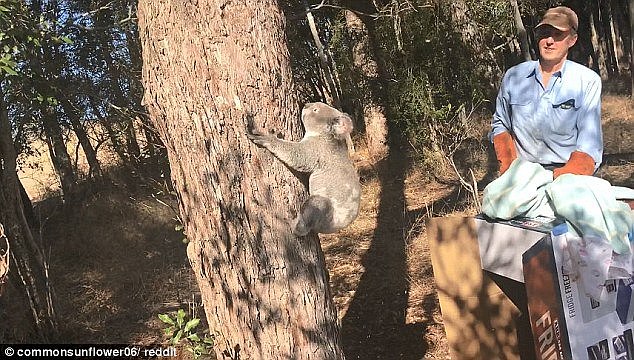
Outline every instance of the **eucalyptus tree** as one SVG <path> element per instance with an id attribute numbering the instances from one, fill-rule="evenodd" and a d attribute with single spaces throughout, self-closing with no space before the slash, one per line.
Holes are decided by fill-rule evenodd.
<path id="1" fill-rule="evenodd" d="M 342 359 L 337 315 L 331 298 L 324 257 L 316 234 L 299 238 L 292 233 L 286 218 L 306 194 L 299 180 L 282 165 L 250 143 L 245 134 L 249 127 L 265 128 L 282 132 L 289 138 L 300 138 L 299 106 L 293 82 L 285 32 L 285 19 L 276 0 L 260 1 L 256 7 L 246 0 L 229 2 L 213 0 L 202 0 L 194 4 L 186 2 L 161 2 L 144 0 L 139 3 L 139 26 L 142 46 L 145 99 L 151 118 L 167 147 L 174 184 L 181 200 L 181 213 L 189 241 L 187 252 L 199 285 L 210 328 L 221 333 L 216 349 L 218 357 L 261 359 Z"/>

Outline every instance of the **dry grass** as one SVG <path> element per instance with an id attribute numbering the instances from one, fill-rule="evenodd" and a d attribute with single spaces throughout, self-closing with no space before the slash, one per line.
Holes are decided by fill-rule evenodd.
<path id="1" fill-rule="evenodd" d="M 362 177 L 362 204 L 360 216 L 351 226 L 336 234 L 321 237 L 330 277 L 333 296 L 342 324 L 343 340 L 348 359 L 372 360 L 377 359 L 449 359 L 449 351 L 439 309 L 425 228 L 425 219 L 436 216 L 454 215 L 471 216 L 477 211 L 464 201 L 466 193 L 450 175 L 436 182 L 403 154 L 393 156 L 380 164 L 370 160 L 361 148 L 354 156 Z M 150 195 L 156 191 L 122 180 L 100 190 L 98 194 L 73 213 L 64 212 L 53 199 L 40 202 L 40 208 L 46 216 L 44 231 L 51 254 L 51 272 L 57 291 L 63 338 L 68 342 L 86 343 L 95 342 L 154 343 L 164 341 L 156 314 L 188 307 L 197 291 L 179 234 L 174 229 L 174 213 Z M 634 120 L 628 98 L 611 95 L 604 99 L 604 121 L 607 152 L 631 151 Z M 459 155 L 461 164 L 478 169 L 476 176 L 482 187 L 492 178 L 490 153 L 478 142 Z M 600 175 L 615 180 L 618 185 L 634 186 L 632 162 L 617 162 L 602 168 Z M 27 184 L 29 193 L 34 194 L 41 190 L 42 178 Z M 162 201 L 171 202 L 167 196 Z"/>

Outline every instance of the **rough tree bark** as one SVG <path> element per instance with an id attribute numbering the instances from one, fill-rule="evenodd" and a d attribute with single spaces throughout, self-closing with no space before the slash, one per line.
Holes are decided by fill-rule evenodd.
<path id="1" fill-rule="evenodd" d="M 187 252 L 198 282 L 210 328 L 221 333 L 216 350 L 218 358 L 245 359 L 343 359 L 336 312 L 331 299 L 324 259 L 317 235 L 297 238 L 291 234 L 288 220 L 306 195 L 298 179 L 270 155 L 252 145 L 244 135 L 248 126 L 278 130 L 293 140 L 300 137 L 299 110 L 294 92 L 284 30 L 285 20 L 275 0 L 260 1 L 256 7 L 251 1 L 200 0 L 196 2 L 140 0 L 139 5 L 139 28 L 143 58 L 144 103 L 167 148 L 174 184 L 181 200 L 180 209 L 189 242 Z"/>

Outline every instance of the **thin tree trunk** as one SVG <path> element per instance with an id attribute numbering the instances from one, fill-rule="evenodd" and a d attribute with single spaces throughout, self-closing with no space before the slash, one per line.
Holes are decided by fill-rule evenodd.
<path id="1" fill-rule="evenodd" d="M 610 33 L 613 40 L 613 51 L 615 56 L 616 66 L 616 70 L 618 74 L 622 74 L 623 66 L 622 61 L 624 53 L 624 49 L 621 26 L 622 21 L 621 20 L 624 14 L 620 13 L 619 4 L 619 0 L 611 0 L 609 4 L 611 11 Z"/>
<path id="2" fill-rule="evenodd" d="M 526 61 L 532 60 L 528 39 L 527 33 L 524 25 L 522 19 L 520 11 L 517 0 L 510 0 L 513 11 L 513 15 L 518 37 L 520 41 L 520 47 L 523 59 Z"/>
<path id="3" fill-rule="evenodd" d="M 324 50 L 324 47 L 320 39 L 314 17 L 310 9 L 308 2 L 305 0 L 303 2 L 306 9 L 306 16 L 318 53 L 318 55 L 324 76 L 328 85 L 328 91 L 332 99 L 332 105 L 341 110 L 341 104 L 338 87 L 336 86 L 330 66 Z"/>
<path id="4" fill-rule="evenodd" d="M 601 1 L 599 5 L 601 20 L 601 33 L 600 38 L 604 40 L 602 42 L 605 49 L 606 57 L 606 61 L 609 77 L 617 73 L 618 73 L 618 60 L 616 52 L 615 35 L 613 31 L 613 20 L 610 1 Z"/>
<path id="5" fill-rule="evenodd" d="M 495 54 L 483 42 L 475 23 L 469 19 L 469 6 L 465 0 L 456 0 L 442 4 L 449 10 L 452 23 L 456 31 L 462 39 L 463 42 L 470 51 L 471 55 L 475 61 L 474 64 L 474 69 L 483 81 L 488 81 L 487 86 L 488 91 L 493 95 L 501 79 L 502 72 L 496 62 Z"/>
<path id="6" fill-rule="evenodd" d="M 35 337 L 41 341 L 49 341 L 57 335 L 57 320 L 54 308 L 52 287 L 49 282 L 48 271 L 48 264 L 40 245 L 33 237 L 26 218 L 19 188 L 19 181 L 16 170 L 16 154 L 11 136 L 12 132 L 7 110 L 1 89 L 0 90 L 0 203 L 0 221 L 4 226 L 5 233 L 9 240 L 11 262 L 9 276 L 12 280 L 12 283 L 23 284 L 23 288 L 33 322 L 33 326 L 36 332 Z"/>
<path id="7" fill-rule="evenodd" d="M 630 98 L 631 96 L 631 101 L 634 105 L 634 0 L 629 0 L 628 7 L 629 7 L 630 33 L 630 69 L 631 87 Z"/>
<path id="8" fill-rule="evenodd" d="M 55 170 L 59 178 L 64 200 L 66 202 L 71 201 L 75 191 L 77 180 L 62 134 L 61 128 L 57 120 L 55 111 L 50 105 L 44 105 L 45 108 L 42 112 L 44 130 L 52 163 Z"/>
<path id="9" fill-rule="evenodd" d="M 111 121 L 103 115 L 97 105 L 95 100 L 91 97 L 89 101 L 93 110 L 93 112 L 99 119 L 102 125 L 106 131 L 110 140 L 113 149 L 123 163 L 126 164 L 129 162 L 125 152 L 121 143 L 119 140 L 119 136 L 113 127 Z"/>
<path id="10" fill-rule="evenodd" d="M 125 139 L 126 139 L 127 151 L 133 163 L 137 163 L 140 161 L 141 153 L 137 138 L 136 133 L 135 125 L 132 117 L 126 116 L 123 120 Z"/>
<path id="11" fill-rule="evenodd" d="M 181 213 L 189 241 L 187 252 L 200 288 L 210 328 L 221 333 L 216 348 L 218 358 L 261 360 L 292 359 L 343 359 L 343 354 L 339 344 L 339 327 L 335 309 L 331 299 L 324 257 L 316 235 L 299 238 L 292 235 L 288 221 L 306 195 L 299 180 L 269 154 L 252 145 L 244 135 L 248 126 L 284 132 L 288 138 L 300 139 L 299 109 L 294 92 L 284 30 L 284 17 L 275 0 L 260 1 L 256 7 L 249 1 L 200 0 L 196 3 L 141 0 L 138 13 L 143 59 L 144 103 L 167 148 L 174 183 L 181 199 Z"/>
<path id="12" fill-rule="evenodd" d="M 600 21 L 598 21 L 599 15 L 599 6 L 596 4 L 594 4 L 589 6 L 593 10 L 589 16 L 591 35 L 591 39 L 594 52 L 595 56 L 593 57 L 596 61 L 596 65 L 595 65 L 598 70 L 602 80 L 607 80 L 609 76 L 607 68 L 606 59 L 605 49 L 600 40 L 599 30 L 597 25 L 600 25 Z"/>
<path id="13" fill-rule="evenodd" d="M 102 174 L 101 168 L 97 156 L 84 127 L 74 106 L 66 97 L 60 96 L 59 99 L 61 105 L 64 111 L 70 120 L 71 124 L 86 157 L 89 167 L 89 178 L 100 178 Z"/>
<path id="14" fill-rule="evenodd" d="M 368 152 L 373 158 L 378 159 L 385 157 L 388 153 L 388 135 L 387 118 L 381 88 L 381 82 L 379 78 L 379 65 L 372 50 L 370 34 L 363 21 L 353 11 L 345 10 L 346 25 L 352 40 L 352 54 L 355 72 L 359 73 L 359 83 L 355 85 L 361 102 Z"/>
<path id="15" fill-rule="evenodd" d="M 122 73 L 120 69 L 120 65 L 115 60 L 112 55 L 115 51 L 114 41 L 118 41 L 115 34 L 111 31 L 112 40 L 105 43 L 107 50 L 103 52 L 105 58 L 106 68 L 110 78 L 109 89 L 112 100 L 109 104 L 109 118 L 118 119 L 114 127 L 120 132 L 112 132 L 117 136 L 122 136 L 125 144 L 125 160 L 130 162 L 136 164 L 140 158 L 140 148 L 136 136 L 136 132 L 133 121 L 134 116 L 130 114 L 130 109 L 134 108 L 132 99 L 130 99 L 130 93 L 124 93 L 121 84 L 125 82 L 122 78 Z M 115 20 L 114 11 L 112 8 L 105 8 L 95 20 L 98 25 L 108 29 Z"/>

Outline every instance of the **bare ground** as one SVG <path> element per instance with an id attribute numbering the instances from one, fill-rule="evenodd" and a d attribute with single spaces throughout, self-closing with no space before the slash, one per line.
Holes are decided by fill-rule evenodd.
<path id="1" fill-rule="evenodd" d="M 355 158 L 362 177 L 363 190 L 361 215 L 350 227 L 336 234 L 321 237 L 335 301 L 341 320 L 343 345 L 348 359 L 370 360 L 375 359 L 450 359 L 438 304 L 424 222 L 427 218 L 452 214 L 469 216 L 477 212 L 466 199 L 466 193 L 450 174 L 434 180 L 399 152 L 379 163 L 369 162 L 362 149 Z M 79 209 L 72 212 L 63 211 L 55 198 L 41 201 L 38 206 L 43 217 L 42 233 L 50 252 L 52 280 L 56 289 L 62 341 L 70 343 L 130 343 L 153 344 L 166 342 L 157 315 L 181 308 L 194 312 L 195 316 L 204 316 L 199 306 L 196 287 L 186 256 L 181 234 L 175 230 L 175 212 L 167 204 L 175 205 L 168 194 L 158 192 L 158 186 L 144 187 L 139 179 L 130 179 L 105 186 Z M 634 187 L 634 141 L 634 117 L 630 100 L 625 96 L 605 95 L 603 115 L 607 163 L 598 174 L 616 185 Z M 481 189 L 495 177 L 495 163 L 484 142 L 479 142 L 479 151 L 465 151 L 460 164 L 480 167 L 476 174 Z M 26 342 L 19 330 L 15 332 L 16 339 Z"/>

